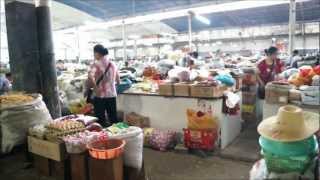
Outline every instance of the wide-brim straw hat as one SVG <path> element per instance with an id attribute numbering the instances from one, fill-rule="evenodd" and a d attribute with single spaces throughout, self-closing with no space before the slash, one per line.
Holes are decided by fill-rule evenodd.
<path id="1" fill-rule="evenodd" d="M 259 124 L 258 129 L 259 134 L 265 138 L 277 141 L 284 142 L 290 142 L 303 140 L 310 137 L 319 130 L 319 124 L 320 118 L 319 114 L 310 112 L 304 112 L 300 107 L 290 105 L 286 105 L 279 108 L 277 115 L 268 118 L 264 120 Z"/>

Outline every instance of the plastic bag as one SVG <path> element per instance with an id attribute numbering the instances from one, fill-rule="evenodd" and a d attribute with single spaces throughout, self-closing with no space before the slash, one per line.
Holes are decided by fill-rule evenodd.
<path id="1" fill-rule="evenodd" d="M 223 75 L 217 75 L 214 79 L 219 81 L 228 86 L 233 86 L 235 84 L 235 80 L 234 79 L 231 75 L 225 74 Z"/>
<path id="2" fill-rule="evenodd" d="M 149 142 L 152 148 L 156 150 L 165 151 L 172 149 L 176 146 L 176 132 L 172 131 L 166 131 L 154 130 L 152 133 L 151 138 L 150 136 Z"/>
<path id="3" fill-rule="evenodd" d="M 36 125 L 41 124 L 46 124 L 53 120 L 52 119 L 47 108 L 45 104 L 42 100 L 42 96 L 39 94 L 33 94 L 34 100 L 30 102 L 24 104 L 16 105 L 8 107 L 0 106 L 0 134 L 1 134 L 0 138 L 1 152 L 6 153 L 10 152 L 14 146 L 19 145 L 24 143 L 27 135 L 28 129 Z"/>
<path id="4" fill-rule="evenodd" d="M 186 70 L 182 71 L 178 73 L 179 82 L 189 82 L 190 80 L 190 71 Z"/>
<path id="5" fill-rule="evenodd" d="M 124 153 L 124 164 L 127 166 L 132 167 L 139 170 L 142 168 L 143 160 L 143 133 L 142 129 L 138 127 L 130 126 L 126 131 L 126 133 L 121 134 L 113 136 L 110 136 L 110 138 L 122 139 L 126 141 L 126 143 Z"/>
<path id="6" fill-rule="evenodd" d="M 187 109 L 187 111 L 188 127 L 190 129 L 216 129 L 217 127 L 217 117 L 214 116 L 208 112 L 198 111 L 193 110 L 191 109 Z"/>
<path id="7" fill-rule="evenodd" d="M 151 147 L 150 142 L 149 144 L 151 136 L 154 130 L 154 128 L 145 128 L 143 129 L 144 133 L 144 146 L 147 147 Z"/>

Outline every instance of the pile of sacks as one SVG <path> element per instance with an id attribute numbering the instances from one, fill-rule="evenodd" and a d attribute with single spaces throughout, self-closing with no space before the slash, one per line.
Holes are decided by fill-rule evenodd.
<path id="1" fill-rule="evenodd" d="M 250 180 L 273 179 L 315 179 L 315 172 L 318 151 L 319 151 L 317 139 L 314 134 L 319 130 L 319 115 L 315 113 L 305 112 L 300 108 L 295 106 L 288 105 L 280 108 L 277 115 L 266 119 L 261 122 L 258 127 L 258 131 L 260 135 L 259 142 L 261 148 L 261 152 L 264 158 L 256 163 L 253 167 L 250 173 Z"/>

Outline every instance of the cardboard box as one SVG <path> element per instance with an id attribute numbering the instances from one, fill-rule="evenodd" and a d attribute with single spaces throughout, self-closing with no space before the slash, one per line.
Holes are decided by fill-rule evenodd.
<path id="1" fill-rule="evenodd" d="M 128 114 L 127 113 L 125 117 L 125 121 L 128 125 L 132 126 L 136 126 L 142 128 L 150 127 L 150 120 L 149 118 L 138 114 L 133 112 L 132 112 Z"/>
<path id="2" fill-rule="evenodd" d="M 204 86 L 192 85 L 190 88 L 190 93 L 192 97 L 199 97 L 208 98 L 217 97 L 221 97 L 223 96 L 223 92 L 229 88 L 226 86 Z"/>
<path id="3" fill-rule="evenodd" d="M 174 84 L 174 95 L 177 96 L 186 96 L 186 97 L 190 96 L 190 88 L 191 84 L 187 83 L 178 83 Z"/>
<path id="4" fill-rule="evenodd" d="M 301 91 L 300 90 L 292 89 L 290 90 L 289 91 L 289 101 L 301 101 Z"/>
<path id="5" fill-rule="evenodd" d="M 242 92 L 242 104 L 254 105 L 256 102 L 257 96 L 256 92 Z"/>
<path id="6" fill-rule="evenodd" d="M 173 96 L 174 94 L 173 84 L 171 83 L 166 83 L 162 84 L 159 84 L 159 94 L 163 96 Z"/>
<path id="7" fill-rule="evenodd" d="M 49 159 L 57 161 L 61 161 L 65 159 L 66 153 L 65 147 L 64 143 L 60 142 L 53 142 L 40 139 L 30 136 L 28 136 L 28 151 L 40 156 L 45 157 Z"/>
<path id="8" fill-rule="evenodd" d="M 274 104 L 287 104 L 289 100 L 289 91 L 290 89 L 286 86 L 273 85 L 269 83 L 266 87 L 265 90 L 265 99 L 267 103 Z"/>
<path id="9" fill-rule="evenodd" d="M 236 82 L 235 86 L 235 90 L 241 90 L 242 86 L 242 77 L 235 77 L 235 82 Z"/>

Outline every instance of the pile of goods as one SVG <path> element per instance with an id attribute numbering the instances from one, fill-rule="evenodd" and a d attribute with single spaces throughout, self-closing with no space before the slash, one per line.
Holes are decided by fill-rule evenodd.
<path id="1" fill-rule="evenodd" d="M 314 67 L 308 66 L 304 66 L 300 67 L 298 72 L 291 75 L 288 80 L 289 83 L 294 85 L 298 87 L 304 85 L 316 85 L 319 83 L 320 69 L 320 65 Z"/>
<path id="2" fill-rule="evenodd" d="M 89 115 L 93 114 L 93 105 L 88 103 L 83 99 L 80 99 L 82 100 L 71 102 L 69 105 L 69 109 L 72 114 L 82 114 Z"/>
<path id="3" fill-rule="evenodd" d="M 272 82 L 267 84 L 266 89 L 266 101 L 271 104 L 275 103 L 282 104 L 293 103 L 297 104 L 314 105 L 320 105 L 320 65 L 313 67 L 309 66 L 303 66 L 298 69 L 289 69 L 283 72 L 281 76 L 284 78 L 288 78 L 288 80 L 284 80 Z"/>
<path id="4" fill-rule="evenodd" d="M 0 98 L 0 102 L 1 106 L 7 106 L 18 105 L 30 102 L 34 100 L 35 98 L 31 95 L 20 93 L 10 93 L 12 94 L 5 95 L 1 95 Z"/>
<path id="5" fill-rule="evenodd" d="M 259 179 L 269 179 L 271 175 L 278 179 L 282 179 L 283 177 L 287 177 L 287 179 L 314 179 L 315 174 L 313 174 L 319 149 L 317 140 L 314 134 L 319 130 L 319 115 L 315 113 L 305 112 L 301 109 L 295 106 L 287 105 L 280 108 L 277 115 L 264 120 L 258 125 L 258 131 L 261 136 L 259 140 L 259 143 L 262 149 L 261 152 L 265 160 L 256 163 L 251 171 L 250 175 L 252 180 Z"/>
<path id="6" fill-rule="evenodd" d="M 39 94 L 32 94 L 16 93 L 12 93 L 14 94 L 2 95 L 0 97 L 0 143 L 0 153 L 7 153 L 11 151 L 15 146 L 26 143 L 25 141 L 28 129 L 40 123 L 49 123 L 52 119 L 47 108 L 45 104 L 42 100 L 42 96 Z"/>
<path id="7" fill-rule="evenodd" d="M 187 128 L 183 129 L 184 133 L 184 143 L 187 148 L 192 149 L 209 150 L 207 151 L 213 150 L 215 146 L 215 142 L 217 138 L 218 126 L 217 117 L 212 114 L 213 111 L 209 108 L 209 110 L 198 110 L 188 109 L 186 113 L 187 113 L 187 116 L 188 124 Z"/>
<path id="8" fill-rule="evenodd" d="M 257 118 L 257 108 L 256 104 L 257 100 L 257 76 L 254 68 L 246 67 L 247 68 L 243 68 L 244 76 L 243 74 L 242 81 L 242 89 L 241 87 L 242 93 L 242 98 L 241 115 L 242 119 L 248 123 L 252 123 L 256 122 Z"/>
<path id="9" fill-rule="evenodd" d="M 89 130 L 101 131 L 103 129 L 102 128 L 99 124 L 94 122 L 97 119 L 92 117 L 80 115 L 68 115 L 70 116 L 65 116 L 52 121 L 45 125 L 37 125 L 29 129 L 29 135 L 43 139 L 49 140 L 52 141 L 57 141 L 61 140 L 65 137 L 71 135 L 73 135 L 80 132 L 84 132 L 86 129 Z"/>

